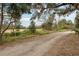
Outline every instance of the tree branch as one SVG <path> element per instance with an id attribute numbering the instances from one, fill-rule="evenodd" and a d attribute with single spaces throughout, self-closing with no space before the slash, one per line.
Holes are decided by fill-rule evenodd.
<path id="1" fill-rule="evenodd" d="M 9 28 L 10 24 L 14 23 L 16 21 L 13 21 L 9 23 L 7 27 L 3 30 L 1 34 L 3 35 L 5 31 Z"/>

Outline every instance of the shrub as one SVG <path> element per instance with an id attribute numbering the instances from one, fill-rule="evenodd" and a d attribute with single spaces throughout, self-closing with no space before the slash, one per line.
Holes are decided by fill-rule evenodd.
<path id="1" fill-rule="evenodd" d="M 36 31 L 35 22 L 32 20 L 30 24 L 29 29 L 32 33 L 35 33 Z"/>
<path id="2" fill-rule="evenodd" d="M 18 36 L 22 33 L 20 32 L 12 32 L 11 31 L 10 36 Z"/>
<path id="3" fill-rule="evenodd" d="M 75 28 L 74 31 L 79 34 L 79 28 Z"/>

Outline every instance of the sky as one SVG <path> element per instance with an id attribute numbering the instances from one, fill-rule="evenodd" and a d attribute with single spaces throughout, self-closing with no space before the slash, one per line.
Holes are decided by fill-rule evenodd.
<path id="1" fill-rule="evenodd" d="M 21 18 L 21 25 L 25 26 L 23 27 L 28 27 L 30 24 L 30 19 L 32 16 L 33 15 L 34 15 L 35 10 L 31 10 L 32 14 L 23 14 Z M 73 12 L 67 16 L 60 16 L 60 18 L 57 14 L 55 17 L 56 20 L 66 19 L 67 20 L 71 20 L 74 24 L 74 20 L 76 16 L 76 11 Z M 38 26 L 42 24 L 44 22 L 40 22 L 37 18 L 35 21 L 35 25 Z M 65 8 L 69 6 L 67 5 L 65 6 L 58 7 L 61 8 Z M 45 17 L 47 18 L 46 15 Z M 51 13 L 52 13 L 52 12 L 51 11 Z"/>
<path id="2" fill-rule="evenodd" d="M 23 14 L 20 21 L 21 23 L 21 25 L 25 26 L 23 27 L 28 27 L 30 24 L 30 19 L 32 15 L 33 14 Z M 36 26 L 38 26 L 42 24 L 42 22 L 37 19 L 35 20 L 34 21 Z"/>
<path id="3" fill-rule="evenodd" d="M 31 16 L 32 15 L 27 14 L 23 14 L 20 21 L 21 23 L 21 25 L 25 26 L 23 27 L 28 27 L 30 23 L 30 20 L 29 20 Z"/>
<path id="4" fill-rule="evenodd" d="M 23 27 L 28 27 L 30 24 L 30 19 L 32 15 L 33 14 L 23 14 L 20 21 L 21 21 L 21 25 L 25 26 Z M 68 16 L 65 17 L 61 16 L 60 19 L 62 19 L 71 20 L 73 23 L 76 15 L 76 12 L 74 12 L 72 13 Z M 35 22 L 37 26 L 41 25 L 43 23 L 41 22 L 40 21 L 36 19 Z M 57 21 L 59 18 L 60 17 L 56 15 L 55 19 L 56 18 Z"/>
<path id="5" fill-rule="evenodd" d="M 71 20 L 74 24 L 74 22 L 76 15 L 76 11 L 72 12 L 70 15 L 63 17 L 65 16 L 61 16 L 60 19 L 61 20 L 62 19 Z M 58 20 L 59 20 L 59 17 L 58 16 L 54 17 Z"/>

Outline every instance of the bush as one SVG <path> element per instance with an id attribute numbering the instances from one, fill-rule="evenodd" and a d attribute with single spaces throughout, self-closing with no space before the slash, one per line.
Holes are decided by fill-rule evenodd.
<path id="1" fill-rule="evenodd" d="M 33 33 L 29 30 L 25 30 L 21 33 L 28 35 L 31 35 Z"/>
<path id="2" fill-rule="evenodd" d="M 35 33 L 36 31 L 35 22 L 32 20 L 30 24 L 29 29 L 32 33 Z"/>
<path id="3" fill-rule="evenodd" d="M 10 33 L 10 36 L 18 36 L 22 33 L 20 32 L 14 32 Z"/>
<path id="4" fill-rule="evenodd" d="M 17 32 L 15 33 L 16 35 L 17 36 L 21 35 L 21 32 Z"/>
<path id="5" fill-rule="evenodd" d="M 75 28 L 74 31 L 79 34 L 79 28 Z"/>

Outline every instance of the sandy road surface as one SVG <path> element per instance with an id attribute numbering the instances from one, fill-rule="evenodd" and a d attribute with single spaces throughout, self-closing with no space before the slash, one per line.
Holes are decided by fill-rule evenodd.
<path id="1" fill-rule="evenodd" d="M 9 55 L 15 56 L 20 55 L 24 55 L 28 56 L 26 55 L 31 56 L 35 56 L 33 55 L 38 56 L 47 54 L 45 53 L 48 52 L 57 41 L 62 40 L 59 38 L 63 38 L 65 36 L 71 34 L 69 33 L 74 33 L 72 32 L 69 31 L 65 32 L 61 32 L 49 34 L 42 37 L 40 36 L 41 37 L 31 38 L 33 39 L 37 39 L 32 41 L 27 42 L 23 42 L 18 44 L 14 44 L 13 46 L 7 46 L 6 48 L 2 49 L 0 49 L 0 55 L 8 55 L 11 56 Z"/>

